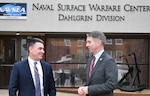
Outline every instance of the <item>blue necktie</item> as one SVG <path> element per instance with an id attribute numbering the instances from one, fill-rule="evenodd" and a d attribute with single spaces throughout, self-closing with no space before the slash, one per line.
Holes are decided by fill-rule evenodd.
<path id="1" fill-rule="evenodd" d="M 35 70 L 34 72 L 35 76 L 35 89 L 36 87 L 35 92 L 35 96 L 41 96 L 41 92 L 40 89 L 41 91 L 40 86 L 40 80 L 37 67 L 36 66 L 37 62 L 34 62 L 34 66 Z"/>

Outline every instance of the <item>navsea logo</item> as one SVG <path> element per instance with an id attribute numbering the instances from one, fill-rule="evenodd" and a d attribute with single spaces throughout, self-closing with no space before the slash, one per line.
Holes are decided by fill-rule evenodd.
<path id="1" fill-rule="evenodd" d="M 27 7 L 26 3 L 0 3 L 0 18 L 3 19 L 26 19 L 27 13 Z"/>

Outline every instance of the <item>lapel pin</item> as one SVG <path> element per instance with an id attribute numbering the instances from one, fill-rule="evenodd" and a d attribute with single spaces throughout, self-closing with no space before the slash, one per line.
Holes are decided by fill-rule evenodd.
<path id="1" fill-rule="evenodd" d="M 102 58 L 100 58 L 100 61 L 102 61 Z"/>

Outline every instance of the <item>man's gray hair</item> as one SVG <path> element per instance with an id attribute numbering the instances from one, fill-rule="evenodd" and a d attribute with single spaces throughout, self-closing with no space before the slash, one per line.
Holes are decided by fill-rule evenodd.
<path id="1" fill-rule="evenodd" d="M 100 31 L 94 31 L 90 32 L 86 34 L 88 38 L 89 37 L 94 37 L 92 38 L 97 39 L 101 40 L 102 44 L 103 42 L 103 46 L 106 42 L 106 37 L 104 33 Z"/>

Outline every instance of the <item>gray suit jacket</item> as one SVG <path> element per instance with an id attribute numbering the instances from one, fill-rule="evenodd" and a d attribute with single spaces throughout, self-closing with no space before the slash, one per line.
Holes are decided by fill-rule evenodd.
<path id="1" fill-rule="evenodd" d="M 113 91 L 116 87 L 117 83 L 118 73 L 117 66 L 113 58 L 106 53 L 104 51 L 103 54 L 99 58 L 94 68 L 93 67 L 93 71 L 91 77 L 89 77 L 89 71 L 90 65 L 92 58 L 93 57 L 89 58 L 86 70 L 86 84 L 88 87 L 88 93 L 90 93 L 86 96 L 113 96 Z"/>

